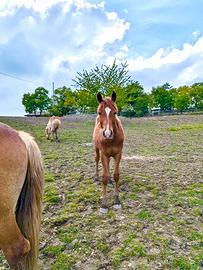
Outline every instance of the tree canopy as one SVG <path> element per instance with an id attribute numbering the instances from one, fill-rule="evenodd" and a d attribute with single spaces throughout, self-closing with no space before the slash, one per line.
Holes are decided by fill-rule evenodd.
<path id="1" fill-rule="evenodd" d="M 25 109 L 25 111 L 29 113 L 34 113 L 36 116 L 36 114 L 38 110 L 40 114 L 40 116 L 43 111 L 47 111 L 50 105 L 51 101 L 51 100 L 48 95 L 48 90 L 42 87 L 37 87 L 39 88 L 36 88 L 34 93 L 30 94 L 31 93 L 27 93 L 23 95 L 22 104 L 24 105 Z"/>
<path id="2" fill-rule="evenodd" d="M 83 70 L 82 72 L 78 72 L 75 79 L 73 79 L 74 84 L 76 88 L 80 98 L 80 103 L 84 103 L 86 108 L 92 111 L 94 111 L 97 106 L 97 101 L 95 97 L 98 91 L 105 95 L 111 95 L 112 91 L 116 91 L 118 95 L 118 99 L 117 104 L 120 109 L 123 105 L 123 99 L 125 98 L 124 89 L 130 81 L 130 77 L 128 74 L 127 66 L 128 68 L 127 62 L 118 65 L 115 60 L 112 65 L 106 66 L 108 65 L 103 65 L 100 67 L 96 66 L 95 68 L 90 70 L 91 71 Z"/>
<path id="3" fill-rule="evenodd" d="M 159 107 L 162 112 L 170 112 L 176 110 L 182 112 L 189 109 L 198 110 L 203 110 L 203 82 L 199 82 L 189 86 L 182 86 L 175 88 L 166 82 L 166 83 L 160 86 L 152 87 L 152 91 L 150 93 L 146 93 L 143 86 L 137 81 L 133 81 L 129 74 L 127 62 L 117 64 L 115 60 L 112 65 L 105 65 L 97 66 L 89 71 L 85 70 L 78 72 L 73 81 L 76 88 L 74 90 L 69 87 L 64 86 L 54 90 L 54 95 L 50 99 L 48 90 L 42 87 L 39 87 L 35 89 L 34 93 L 25 93 L 22 99 L 22 103 L 25 107 L 25 111 L 29 113 L 34 113 L 39 112 L 40 114 L 44 111 L 48 113 L 61 116 L 76 112 L 87 113 L 95 113 L 98 105 L 96 95 L 99 92 L 106 96 L 110 96 L 113 90 L 117 92 L 117 105 L 121 114 L 127 116 L 143 116 L 148 114 L 153 107 Z"/>
<path id="4" fill-rule="evenodd" d="M 66 115 L 74 112 L 76 100 L 75 102 L 75 93 L 70 89 L 72 88 L 68 88 L 65 86 L 62 87 L 57 89 L 55 89 L 52 102 L 51 101 L 51 105 L 49 109 L 49 112 L 52 114 L 60 116 Z"/>

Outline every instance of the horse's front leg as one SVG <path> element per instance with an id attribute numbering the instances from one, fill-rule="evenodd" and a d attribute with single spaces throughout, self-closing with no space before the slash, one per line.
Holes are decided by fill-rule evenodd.
<path id="1" fill-rule="evenodd" d="M 113 177 L 114 177 L 115 185 L 114 206 L 112 206 L 116 209 L 120 209 L 122 207 L 121 204 L 119 197 L 119 166 L 121 158 L 121 153 L 117 154 L 114 158 L 115 162 L 114 173 Z"/>
<path id="2" fill-rule="evenodd" d="M 94 181 L 97 181 L 95 182 L 99 181 L 99 171 L 98 167 L 100 156 L 99 148 L 95 147 L 95 154 L 96 152 L 95 161 L 96 164 L 95 169 L 95 174 Z"/>
<path id="3" fill-rule="evenodd" d="M 102 213 L 106 213 L 108 212 L 107 199 L 107 186 L 109 178 L 109 164 L 110 158 L 105 156 L 102 152 L 101 154 L 101 158 L 103 170 L 102 180 L 103 186 L 103 192 L 102 201 L 100 209 L 101 214 Z"/>
<path id="4" fill-rule="evenodd" d="M 59 131 L 58 127 L 55 131 L 56 141 L 59 142 L 60 142 Z"/>

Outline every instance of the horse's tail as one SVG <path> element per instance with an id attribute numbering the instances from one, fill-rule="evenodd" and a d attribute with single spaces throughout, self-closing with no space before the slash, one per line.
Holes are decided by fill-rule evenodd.
<path id="1" fill-rule="evenodd" d="M 31 249 L 26 258 L 25 267 L 26 270 L 38 270 L 38 262 L 39 240 L 39 235 L 41 219 L 42 208 L 43 186 L 43 167 L 41 154 L 39 149 L 36 143 L 32 137 L 28 134 L 24 132 L 20 131 L 19 135 L 25 144 L 27 149 L 28 155 L 28 164 L 26 178 L 20 195 L 17 203 L 16 210 L 16 219 L 19 226 L 23 234 L 30 242 Z"/>

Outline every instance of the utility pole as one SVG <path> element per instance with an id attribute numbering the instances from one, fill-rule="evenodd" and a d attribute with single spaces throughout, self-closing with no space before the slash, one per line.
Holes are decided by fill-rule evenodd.
<path id="1" fill-rule="evenodd" d="M 53 110 L 54 112 L 54 90 L 55 92 L 54 86 L 54 82 L 52 82 L 52 88 L 53 94 L 52 98 Z"/>
<path id="2" fill-rule="evenodd" d="M 52 83 L 53 95 L 53 105 L 54 103 L 54 82 Z"/>

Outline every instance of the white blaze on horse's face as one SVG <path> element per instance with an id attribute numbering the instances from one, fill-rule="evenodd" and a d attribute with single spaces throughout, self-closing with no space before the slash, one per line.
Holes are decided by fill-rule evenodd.
<path id="1" fill-rule="evenodd" d="M 112 132 L 109 128 L 109 115 L 111 111 L 112 110 L 108 107 L 105 108 L 105 109 L 107 117 L 107 126 L 105 131 L 104 132 L 104 137 L 109 138 L 112 136 Z"/>

